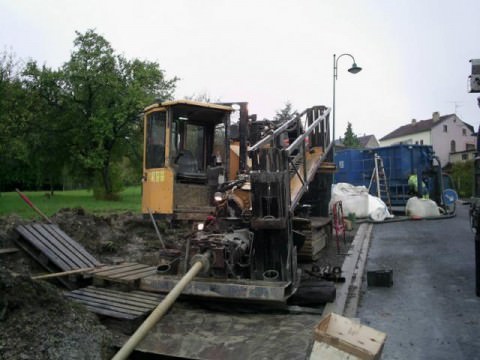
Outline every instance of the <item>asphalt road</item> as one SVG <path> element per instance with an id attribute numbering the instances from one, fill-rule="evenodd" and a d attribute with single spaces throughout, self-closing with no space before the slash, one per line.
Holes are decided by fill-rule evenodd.
<path id="1" fill-rule="evenodd" d="M 371 245 L 365 270 L 393 269 L 393 287 L 369 287 L 364 283 L 357 315 L 362 323 L 387 333 L 387 340 L 384 347 L 382 359 L 470 359 L 480 359 L 480 298 L 475 296 L 474 249 L 474 235 L 470 230 L 467 205 L 457 205 L 457 216 L 451 219 L 411 221 L 375 225 L 372 232 Z"/>

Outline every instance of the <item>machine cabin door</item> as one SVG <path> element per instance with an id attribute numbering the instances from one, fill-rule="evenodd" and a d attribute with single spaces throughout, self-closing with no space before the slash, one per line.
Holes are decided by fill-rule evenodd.
<path id="1" fill-rule="evenodd" d="M 169 135 L 170 130 L 167 124 L 167 111 L 163 108 L 158 108 L 146 113 L 144 121 L 144 136 L 145 140 L 144 149 L 144 171 L 142 201 L 142 213 L 148 213 L 150 209 L 151 213 L 169 214 L 173 214 L 173 205 L 174 173 L 168 166 L 168 160 L 167 155 L 169 152 Z"/>
<path id="2" fill-rule="evenodd" d="M 227 136 L 231 108 L 219 105 L 193 102 L 186 100 L 181 100 L 152 105 L 146 109 L 145 118 L 144 174 L 142 202 L 142 211 L 145 215 L 149 210 L 153 213 L 164 215 L 177 215 L 183 212 L 191 212 L 192 208 L 200 209 L 206 206 L 207 214 L 211 211 L 211 194 L 228 167 L 229 161 L 229 155 L 228 151 L 229 141 Z"/>

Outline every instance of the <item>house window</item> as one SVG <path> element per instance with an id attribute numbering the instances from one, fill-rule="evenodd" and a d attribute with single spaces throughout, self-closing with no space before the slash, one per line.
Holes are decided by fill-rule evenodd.
<path id="1" fill-rule="evenodd" d="M 418 145 L 420 143 L 417 141 L 415 141 L 415 144 Z"/>
<path id="2" fill-rule="evenodd" d="M 456 145 L 454 140 L 452 140 L 450 144 L 450 152 L 452 153 L 456 152 Z"/>
<path id="3" fill-rule="evenodd" d="M 475 150 L 475 145 L 473 144 L 468 144 L 467 142 L 466 146 L 466 150 L 468 151 L 471 150 Z"/>
<path id="4" fill-rule="evenodd" d="M 461 158 L 463 159 L 461 160 L 468 160 L 468 154 L 462 154 Z"/>
<path id="5" fill-rule="evenodd" d="M 465 136 L 467 135 L 467 133 L 466 129 L 462 129 L 462 135 Z"/>
<path id="6" fill-rule="evenodd" d="M 420 145 L 423 145 L 424 143 L 424 141 L 422 140 L 420 140 Z"/>
<path id="7" fill-rule="evenodd" d="M 447 125 L 443 125 L 443 132 L 447 132 L 448 130 Z"/>

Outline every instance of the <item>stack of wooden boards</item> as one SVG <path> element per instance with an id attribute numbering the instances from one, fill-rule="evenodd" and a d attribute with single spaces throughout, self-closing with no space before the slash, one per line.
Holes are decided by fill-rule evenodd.
<path id="1" fill-rule="evenodd" d="M 320 252 L 326 245 L 332 237 L 332 224 L 330 218 L 318 217 L 307 218 L 309 219 L 297 218 L 293 218 L 294 225 L 294 229 L 299 231 L 306 237 L 305 241 L 298 254 L 298 259 L 301 261 L 309 262 L 318 260 L 320 256 Z"/>

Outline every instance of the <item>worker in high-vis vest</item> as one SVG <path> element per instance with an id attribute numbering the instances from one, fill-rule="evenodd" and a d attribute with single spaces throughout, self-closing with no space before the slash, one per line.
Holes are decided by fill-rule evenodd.
<path id="1" fill-rule="evenodd" d="M 409 191 L 419 197 L 420 197 L 421 194 L 423 199 L 429 199 L 429 193 L 428 188 L 425 182 L 423 180 L 422 183 L 422 194 L 419 193 L 418 188 L 418 180 L 416 172 L 414 172 L 409 176 L 408 181 Z"/>

